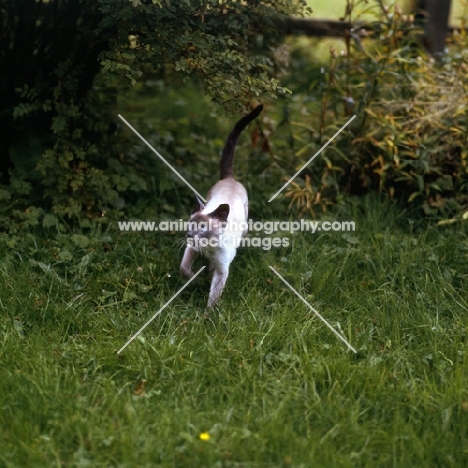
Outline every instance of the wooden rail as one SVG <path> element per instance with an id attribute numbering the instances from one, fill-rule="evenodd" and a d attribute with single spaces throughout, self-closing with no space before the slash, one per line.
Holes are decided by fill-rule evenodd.
<path id="1" fill-rule="evenodd" d="M 287 35 L 303 35 L 311 37 L 328 37 L 343 38 L 348 36 L 352 32 L 360 37 L 372 36 L 380 31 L 380 22 L 362 22 L 351 23 L 343 21 L 323 19 L 302 18 L 288 17 L 284 23 L 284 30 Z M 463 28 L 457 27 L 448 27 L 449 34 L 463 30 Z"/>

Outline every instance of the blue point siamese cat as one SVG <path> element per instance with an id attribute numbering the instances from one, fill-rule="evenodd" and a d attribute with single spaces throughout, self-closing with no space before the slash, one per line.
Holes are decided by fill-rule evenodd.
<path id="1" fill-rule="evenodd" d="M 208 302 L 208 308 L 213 307 L 218 301 L 224 288 L 229 272 L 229 267 L 236 254 L 236 250 L 247 229 L 248 211 L 248 197 L 245 187 L 234 179 L 233 170 L 234 151 L 239 137 L 248 124 L 258 116 L 263 110 L 263 105 L 258 105 L 254 110 L 237 122 L 228 137 L 222 152 L 222 157 L 220 165 L 220 179 L 208 192 L 206 206 L 197 198 L 198 204 L 191 216 L 188 224 L 187 243 L 180 267 L 181 274 L 189 280 L 193 276 L 192 265 L 198 254 L 205 256 L 210 261 L 210 269 L 213 273 Z"/>

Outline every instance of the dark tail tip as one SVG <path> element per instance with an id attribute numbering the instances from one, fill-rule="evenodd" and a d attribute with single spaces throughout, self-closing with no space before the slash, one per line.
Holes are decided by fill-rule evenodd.
<path id="1" fill-rule="evenodd" d="M 264 107 L 263 104 L 259 104 L 252 112 L 253 119 L 254 118 L 256 118 L 262 111 Z"/>
<path id="2" fill-rule="evenodd" d="M 233 176 L 233 163 L 235 146 L 236 146 L 238 138 L 241 133 L 249 123 L 257 117 L 263 111 L 263 104 L 259 104 L 256 108 L 247 115 L 242 118 L 235 124 L 234 128 L 230 134 L 223 149 L 220 174 L 220 179 L 222 179 Z"/>

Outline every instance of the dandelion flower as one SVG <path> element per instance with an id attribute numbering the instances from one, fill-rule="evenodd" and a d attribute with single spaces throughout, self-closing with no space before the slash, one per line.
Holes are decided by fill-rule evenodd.
<path id="1" fill-rule="evenodd" d="M 210 439 L 211 437 L 209 433 L 207 432 L 203 432 L 199 434 L 199 439 L 205 441 L 211 440 Z"/>

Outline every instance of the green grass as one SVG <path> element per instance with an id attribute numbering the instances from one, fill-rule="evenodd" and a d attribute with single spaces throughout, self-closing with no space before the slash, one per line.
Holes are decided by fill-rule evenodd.
<path id="1" fill-rule="evenodd" d="M 120 356 L 116 352 L 183 284 L 177 272 L 181 254 L 175 233 L 166 235 L 118 233 L 115 227 L 97 228 L 86 239 L 37 230 L 34 235 L 4 235 L 0 240 L 0 464 L 4 467 L 369 467 L 462 467 L 468 464 L 468 379 L 467 331 L 468 232 L 466 224 L 442 229 L 411 222 L 395 208 L 368 198 L 337 211 L 336 218 L 356 221 L 357 231 L 352 233 L 294 234 L 289 247 L 277 250 L 243 249 L 234 263 L 219 311 L 206 315 L 207 278 L 194 281 Z M 272 264 L 359 352 L 350 352 L 268 269 Z M 210 433 L 209 442 L 198 439 L 201 432 Z"/>

